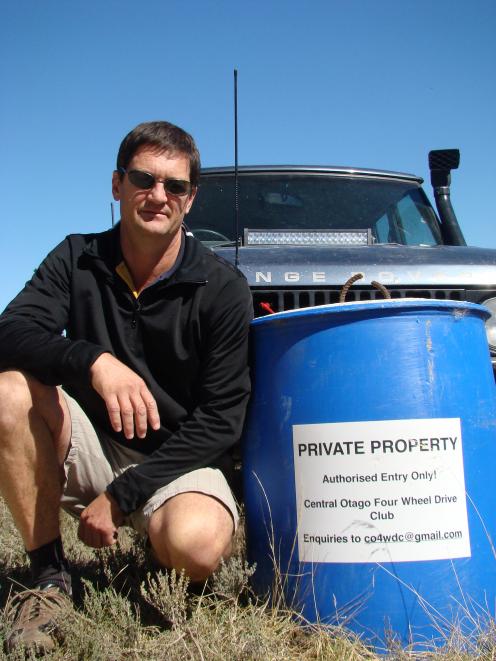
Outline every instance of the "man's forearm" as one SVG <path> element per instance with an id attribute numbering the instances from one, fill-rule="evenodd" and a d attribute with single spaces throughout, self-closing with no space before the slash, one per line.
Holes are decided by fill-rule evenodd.
<path id="1" fill-rule="evenodd" d="M 67 238 L 49 254 L 35 272 L 32 278 L 7 307 L 0 319 L 0 370 L 13 369 L 26 371 L 38 380 L 48 385 L 57 385 L 61 383 L 80 382 L 88 378 L 90 366 L 104 350 L 104 348 L 84 340 L 73 341 L 62 335 L 69 325 L 71 305 L 71 249 Z"/>
<path id="2" fill-rule="evenodd" d="M 72 341 L 59 334 L 51 333 L 38 326 L 35 322 L 27 321 L 15 315 L 9 315 L 0 318 L 0 370 L 14 369 L 26 371 L 40 381 L 48 385 L 56 385 L 89 378 L 89 369 L 92 364 L 104 350 L 102 347 L 82 340 L 78 341 Z"/>
<path id="3" fill-rule="evenodd" d="M 157 450 L 145 458 L 141 464 L 128 470 L 117 478 L 107 487 L 107 491 L 114 497 L 120 508 L 126 514 L 133 512 L 147 500 L 153 492 L 188 472 L 216 464 L 223 455 L 239 440 L 249 395 L 249 381 L 247 381 L 246 389 L 228 403 L 213 408 L 208 405 L 197 407 L 190 418 Z"/>

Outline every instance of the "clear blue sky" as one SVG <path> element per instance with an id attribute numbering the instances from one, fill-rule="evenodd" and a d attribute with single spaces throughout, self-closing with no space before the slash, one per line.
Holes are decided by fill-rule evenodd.
<path id="1" fill-rule="evenodd" d="M 239 69 L 239 163 L 335 164 L 382 168 L 416 173 L 428 179 L 427 154 L 431 148 L 460 147 L 462 167 L 453 174 L 452 200 L 469 244 L 496 248 L 495 216 L 496 100 L 496 2 L 492 0 L 317 0 L 305 2 L 260 0 L 242 3 L 231 0 L 180 2 L 176 0 L 18 0 L 2 3 L 0 26 L 0 127 L 2 151 L 0 166 L 2 231 L 0 249 L 1 278 L 0 309 L 11 299 L 50 249 L 68 233 L 105 230 L 110 224 L 110 181 L 118 145 L 125 134 L 141 120 L 168 119 L 190 131 L 198 141 L 204 166 L 233 164 L 232 71 Z"/>

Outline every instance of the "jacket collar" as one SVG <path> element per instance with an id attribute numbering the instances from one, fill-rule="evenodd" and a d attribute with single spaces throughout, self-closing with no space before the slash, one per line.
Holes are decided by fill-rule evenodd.
<path id="1" fill-rule="evenodd" d="M 103 272 L 108 276 L 113 277 L 117 266 L 122 262 L 123 258 L 120 243 L 120 223 L 111 229 L 93 236 L 82 253 L 90 260 L 90 267 Z M 207 280 L 207 270 L 205 258 L 208 251 L 199 241 L 189 234 L 185 232 L 184 254 L 181 263 L 169 280 L 156 282 L 156 286 L 183 283 L 205 284 Z"/>

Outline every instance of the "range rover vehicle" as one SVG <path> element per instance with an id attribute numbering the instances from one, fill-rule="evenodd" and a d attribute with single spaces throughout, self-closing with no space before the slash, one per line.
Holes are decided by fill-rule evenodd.
<path id="1" fill-rule="evenodd" d="M 440 150 L 429 153 L 429 164 L 437 209 L 436 213 L 422 188 L 423 180 L 417 176 L 402 173 L 342 167 L 259 166 L 234 168 L 208 168 L 203 170 L 197 199 L 187 219 L 188 227 L 196 237 L 239 268 L 246 276 L 253 294 L 255 315 L 338 302 L 343 285 L 355 274 L 361 274 L 346 295 L 346 300 L 369 300 L 384 297 L 376 283 L 384 285 L 392 298 L 415 297 L 450 300 L 463 300 L 486 305 L 493 314 L 486 324 L 492 363 L 496 371 L 496 250 L 467 246 L 450 202 L 450 171 L 459 164 L 459 150 Z"/>

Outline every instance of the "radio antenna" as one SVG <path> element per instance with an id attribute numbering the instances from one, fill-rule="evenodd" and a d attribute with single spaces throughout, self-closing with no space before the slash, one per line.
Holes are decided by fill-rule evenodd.
<path id="1" fill-rule="evenodd" d="M 112 227 L 114 227 L 114 209 L 113 202 L 110 203 L 111 213 L 111 217 Z"/>
<path id="2" fill-rule="evenodd" d="M 238 166 L 238 122 L 237 99 L 237 69 L 234 69 L 234 153 L 234 175 L 235 205 L 235 266 L 237 267 L 239 263 L 239 189 Z"/>

